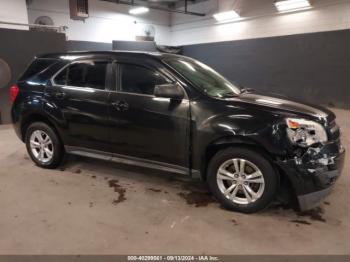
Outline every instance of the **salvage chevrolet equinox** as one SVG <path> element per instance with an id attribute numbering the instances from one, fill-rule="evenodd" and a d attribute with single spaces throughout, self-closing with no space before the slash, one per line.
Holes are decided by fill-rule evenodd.
<path id="1" fill-rule="evenodd" d="M 66 153 L 101 159 L 198 177 L 207 182 L 212 193 L 225 208 L 246 213 L 256 212 L 266 207 L 280 195 L 290 191 L 303 211 L 316 206 L 329 194 L 343 167 L 345 151 L 340 142 L 340 130 L 335 121 L 335 115 L 326 108 L 303 103 L 280 96 L 260 94 L 253 90 L 240 88 L 203 63 L 187 57 L 170 54 L 131 52 L 112 52 L 77 52 L 37 56 L 16 84 L 11 88 L 12 118 L 16 133 L 25 144 L 31 159 L 39 166 L 45 168 L 57 168 Z"/>

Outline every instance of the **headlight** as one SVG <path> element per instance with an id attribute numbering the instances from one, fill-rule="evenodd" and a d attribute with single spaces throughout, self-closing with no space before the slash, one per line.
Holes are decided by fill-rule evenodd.
<path id="1" fill-rule="evenodd" d="M 287 118 L 286 121 L 288 127 L 287 132 L 289 138 L 292 144 L 297 145 L 303 147 L 307 147 L 317 143 L 327 142 L 328 140 L 327 134 L 323 126 L 316 122 L 304 119 L 292 118 Z"/>

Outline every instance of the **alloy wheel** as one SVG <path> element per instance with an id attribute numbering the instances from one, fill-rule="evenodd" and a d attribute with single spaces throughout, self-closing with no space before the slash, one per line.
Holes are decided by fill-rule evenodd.
<path id="1" fill-rule="evenodd" d="M 223 195 L 228 199 L 237 204 L 247 205 L 256 201 L 261 198 L 264 192 L 265 186 L 265 182 L 263 174 L 257 166 L 251 162 L 247 160 L 239 158 L 236 158 L 225 161 L 219 168 L 217 172 L 217 183 L 220 190 Z"/>
<path id="2" fill-rule="evenodd" d="M 51 139 L 47 133 L 41 130 L 36 130 L 31 134 L 30 139 L 30 145 L 31 151 L 34 157 L 38 160 L 43 163 L 47 163 L 51 161 L 53 157 L 54 151 L 53 143 Z"/>

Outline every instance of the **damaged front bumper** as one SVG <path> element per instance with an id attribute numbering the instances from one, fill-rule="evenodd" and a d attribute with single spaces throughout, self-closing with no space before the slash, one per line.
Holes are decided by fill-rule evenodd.
<path id="1" fill-rule="evenodd" d="M 311 209 L 319 205 L 322 200 L 331 192 L 334 184 L 339 177 L 343 169 L 345 157 L 345 150 L 339 141 L 334 142 L 330 142 L 319 147 L 311 147 L 300 157 L 283 161 L 279 161 L 278 164 L 284 172 L 289 178 L 292 183 L 297 196 L 300 208 L 303 211 Z"/>

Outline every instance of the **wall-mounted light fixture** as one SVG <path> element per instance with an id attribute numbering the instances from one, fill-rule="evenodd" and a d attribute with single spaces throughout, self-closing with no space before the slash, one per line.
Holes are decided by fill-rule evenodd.
<path id="1" fill-rule="evenodd" d="M 309 0 L 282 0 L 284 1 L 279 1 L 275 2 L 275 5 L 278 11 L 281 12 L 290 12 L 308 9 L 313 7 L 312 6 Z"/>
<path id="2" fill-rule="evenodd" d="M 149 8 L 145 7 L 136 7 L 129 10 L 129 12 L 130 14 L 134 15 L 138 15 L 143 14 L 149 12 Z"/>
<path id="3" fill-rule="evenodd" d="M 240 18 L 240 16 L 236 11 L 232 10 L 228 11 L 226 11 L 214 14 L 213 16 L 216 20 L 220 22 L 225 21 L 235 20 Z"/>

